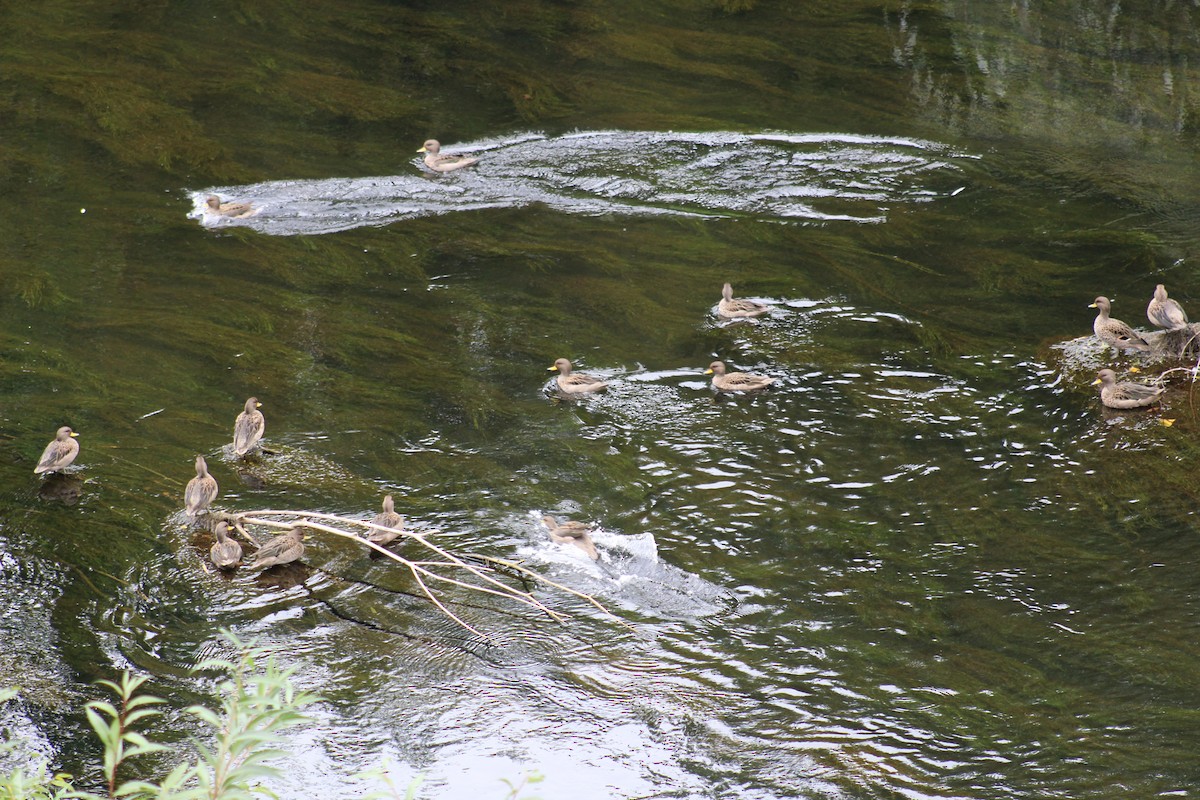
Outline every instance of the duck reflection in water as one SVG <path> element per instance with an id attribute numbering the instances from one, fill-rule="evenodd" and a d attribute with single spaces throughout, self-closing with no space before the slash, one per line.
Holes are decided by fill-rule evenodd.
<path id="1" fill-rule="evenodd" d="M 63 473 L 55 473 L 50 475 L 42 483 L 39 489 L 39 497 L 45 501 L 61 503 L 68 506 L 77 504 L 82 492 L 83 480 L 79 476 Z"/>

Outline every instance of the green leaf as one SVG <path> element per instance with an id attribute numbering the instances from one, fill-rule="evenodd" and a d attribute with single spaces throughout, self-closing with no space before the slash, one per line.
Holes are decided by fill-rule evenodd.
<path id="1" fill-rule="evenodd" d="M 116 740 L 117 735 L 114 731 L 112 726 L 105 720 L 91 707 L 85 707 L 86 716 L 90 724 L 97 736 L 106 747 Z"/>

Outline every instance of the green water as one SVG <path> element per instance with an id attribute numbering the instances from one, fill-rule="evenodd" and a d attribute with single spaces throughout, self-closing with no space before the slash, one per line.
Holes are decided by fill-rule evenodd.
<path id="1" fill-rule="evenodd" d="M 1130 366 L 1085 342 L 1097 293 L 1135 327 L 1158 281 L 1195 315 L 1200 12 L 1186 4 L 745 3 L 633 4 L 139 3 L 0 5 L 0 631 L 0 682 L 23 686 L 26 700 L 2 713 L 13 731 L 76 773 L 95 754 L 77 707 L 122 668 L 146 672 L 173 709 L 162 728 L 188 729 L 181 709 L 213 692 L 187 668 L 222 648 L 220 627 L 282 649 L 302 685 L 323 695 L 315 725 L 294 736 L 281 797 L 357 797 L 366 785 L 356 774 L 387 762 L 401 785 L 424 773 L 427 797 L 498 797 L 526 769 L 547 776 L 537 793 L 551 797 L 949 798 L 1193 796 L 1200 788 L 1200 594 L 1194 396 L 1178 382 L 1160 412 L 1105 413 L 1089 383 L 1099 365 Z M 821 211 L 883 218 L 874 224 L 752 211 L 693 219 L 738 178 L 760 186 L 783 161 L 739 162 L 686 176 L 671 201 L 600 210 L 539 201 L 417 216 L 325 234 L 275 235 L 291 190 L 270 183 L 271 208 L 242 224 L 207 227 L 187 215 L 213 186 L 235 199 L 270 181 L 421 182 L 414 151 L 423 141 L 503 143 L 471 175 L 443 176 L 429 191 L 478 193 L 519 175 L 528 132 L 552 144 L 573 131 L 607 131 L 636 148 L 586 170 L 538 150 L 540 169 L 594 180 L 570 195 L 591 203 L 669 159 L 647 139 L 663 131 L 811 134 L 819 143 L 771 151 L 771 158 L 820 162 Z M 411 522 L 460 550 L 516 559 L 608 604 L 633 630 L 558 592 L 538 595 L 575 619 L 564 627 L 503 602 L 449 594 L 490 643 L 456 629 L 402 575 L 342 542 L 312 538 L 300 584 L 210 575 L 180 513 L 195 454 L 206 454 L 225 509 L 296 508 L 369 517 L 388 491 Z M 77 502 L 31 474 L 41 449 L 63 423 L 81 432 Z M 599 524 L 600 568 L 550 545 L 537 520 L 544 511 Z M 778 378 L 775 390 L 758 398 L 715 400 L 701 371 L 713 358 Z M 240 465 L 222 450 L 249 395 L 262 399 L 269 455 Z M 558 356 L 609 378 L 607 396 L 558 404 L 543 391 Z M 775 306 L 758 324 L 720 325 L 712 315 L 723 282 Z M 878 154 L 901 149 L 938 165 L 885 173 Z M 837 136 L 903 139 L 906 145 L 843 150 Z"/>

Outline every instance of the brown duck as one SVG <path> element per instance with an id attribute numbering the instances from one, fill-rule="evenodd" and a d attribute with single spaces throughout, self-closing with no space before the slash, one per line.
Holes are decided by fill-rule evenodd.
<path id="1" fill-rule="evenodd" d="M 233 449 L 236 455 L 242 456 L 251 451 L 262 437 L 265 429 L 265 418 L 259 409 L 262 404 L 254 397 L 249 397 L 245 403 L 243 412 L 239 413 L 235 421 Z"/>
<path id="2" fill-rule="evenodd" d="M 244 218 L 257 213 L 257 209 L 249 203 L 223 202 L 217 195 L 211 195 L 206 198 L 206 213 L 229 218 Z"/>
<path id="3" fill-rule="evenodd" d="M 1133 349 L 1145 352 L 1150 350 L 1151 346 L 1127 324 L 1120 320 L 1110 317 L 1111 307 L 1110 301 L 1105 296 L 1100 296 L 1088 307 L 1098 309 L 1098 314 L 1094 322 L 1093 327 L 1096 336 L 1106 343 L 1118 349 Z"/>
<path id="4" fill-rule="evenodd" d="M 776 380 L 772 377 L 763 376 L 750 373 L 736 372 L 728 372 L 724 362 L 714 360 L 705 372 L 712 375 L 711 383 L 714 388 L 721 392 L 754 392 L 764 390 Z"/>
<path id="5" fill-rule="evenodd" d="M 1168 297 L 1164 284 L 1158 284 L 1147 308 L 1147 316 L 1150 322 L 1160 328 L 1171 330 L 1185 327 L 1189 324 L 1187 314 L 1179 303 Z"/>
<path id="6" fill-rule="evenodd" d="M 206 462 L 202 455 L 197 455 L 195 462 L 196 476 L 189 480 L 185 489 L 185 503 L 187 516 L 193 519 L 200 514 L 206 512 L 209 506 L 216 498 L 218 494 L 218 485 L 214 477 L 208 473 Z"/>
<path id="7" fill-rule="evenodd" d="M 598 553 L 590 535 L 592 529 L 584 523 L 570 520 L 564 520 L 560 523 L 553 516 L 545 515 L 542 519 L 548 529 L 551 540 L 559 544 L 568 544 L 576 546 L 589 556 L 593 560 L 598 560 Z"/>
<path id="8" fill-rule="evenodd" d="M 79 443 L 74 439 L 80 435 L 76 433 L 69 427 L 63 426 L 58 429 L 54 440 L 49 443 L 44 450 L 38 463 L 34 470 L 34 474 L 43 474 L 50 473 L 64 469 L 72 464 L 79 452 Z"/>
<path id="9" fill-rule="evenodd" d="M 382 512 L 376 515 L 371 521 L 373 525 L 391 528 L 396 530 L 387 530 L 371 529 L 367 539 L 376 545 L 383 546 L 389 544 L 401 535 L 404 522 L 403 516 L 395 512 L 393 499 L 391 495 L 386 495 L 382 502 Z"/>
<path id="10" fill-rule="evenodd" d="M 266 544 L 259 548 L 255 554 L 254 561 L 248 567 L 252 570 L 261 570 L 299 560 L 303 556 L 305 548 L 303 541 L 304 532 L 302 526 L 298 524 L 288 529 L 284 534 L 277 536 Z"/>
<path id="11" fill-rule="evenodd" d="M 430 169 L 436 172 L 442 173 L 454 171 L 477 163 L 480 158 L 462 155 L 446 154 L 440 154 L 440 144 L 437 140 L 431 139 L 426 141 L 416 152 L 424 153 L 423 163 Z"/>
<path id="12" fill-rule="evenodd" d="M 240 563 L 243 552 L 242 545 L 230 537 L 227 522 L 221 521 L 216 524 L 214 532 L 217 538 L 210 548 L 210 558 L 215 567 L 222 569 L 236 568 Z"/>
<path id="13" fill-rule="evenodd" d="M 557 371 L 556 384 L 559 391 L 568 395 L 577 395 L 598 392 L 607 389 L 608 383 L 591 375 L 573 372 L 572 362 L 564 358 L 558 358 L 547 371 Z"/>
<path id="14" fill-rule="evenodd" d="M 769 312 L 770 308 L 763 304 L 743 299 L 734 299 L 731 284 L 725 283 L 722 290 L 722 299 L 718 305 L 718 315 L 726 319 L 749 318 L 760 316 Z"/>
<path id="15" fill-rule="evenodd" d="M 1138 383 L 1126 382 L 1117 383 L 1115 372 L 1109 368 L 1100 371 L 1093 385 L 1100 385 L 1100 397 L 1103 405 L 1115 409 L 1129 409 L 1149 406 L 1158 403 L 1166 387 L 1156 387 Z"/>

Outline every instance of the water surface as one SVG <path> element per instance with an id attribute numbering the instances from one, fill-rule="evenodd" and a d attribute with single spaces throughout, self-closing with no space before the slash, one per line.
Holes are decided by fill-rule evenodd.
<path id="1" fill-rule="evenodd" d="M 1156 282 L 1194 312 L 1196 11 L 1192 6 L 853 4 L 834 10 L 765 3 L 401 7 L 353 1 L 325 8 L 74 4 L 11 12 L 0 46 L 4 63 L 0 293 L 0 583 L 5 598 L 0 678 L 26 692 L 3 716 L 24 741 L 75 773 L 96 756 L 77 708 L 122 668 L 147 673 L 172 710 L 154 732 L 175 737 L 190 724 L 180 710 L 215 691 L 188 668 L 222 649 L 221 627 L 278 648 L 303 687 L 322 694 L 315 724 L 294 735 L 281 797 L 350 797 L 370 784 L 358 774 L 386 763 L 401 786 L 421 773 L 426 797 L 499 797 L 527 769 L 544 774 L 541 797 L 948 798 L 1191 796 L 1199 785 L 1197 717 L 1196 418 L 1187 381 L 1177 381 L 1160 411 L 1105 413 L 1089 383 L 1098 367 L 1133 364 L 1086 341 L 1097 293 L 1137 327 Z M 225 509 L 296 508 L 368 518 L 388 492 L 411 523 L 457 551 L 514 559 L 604 603 L 619 620 L 562 591 L 537 594 L 570 623 L 449 588 L 445 597 L 484 637 L 448 622 L 405 575 L 338 539 L 313 537 L 304 569 L 273 580 L 211 574 L 180 510 L 195 454 L 207 456 Z M 612 382 L 607 394 L 571 404 L 547 396 L 548 366 L 562 356 Z M 242 464 L 228 454 L 234 416 L 251 394 L 263 400 L 269 454 Z M 715 398 L 702 371 L 714 359 L 777 378 L 773 391 L 751 398 Z M 73 479 L 38 482 L 31 467 L 60 424 L 83 434 Z M 596 522 L 599 564 L 550 543 L 537 521 L 544 512 Z M 486 154 L 477 169 L 432 179 L 412 152 L 428 137 Z M 725 324 L 712 315 L 723 282 L 774 309 L 756 322 Z M 255 217 L 215 225 L 195 212 L 209 191 L 262 206 Z"/>

